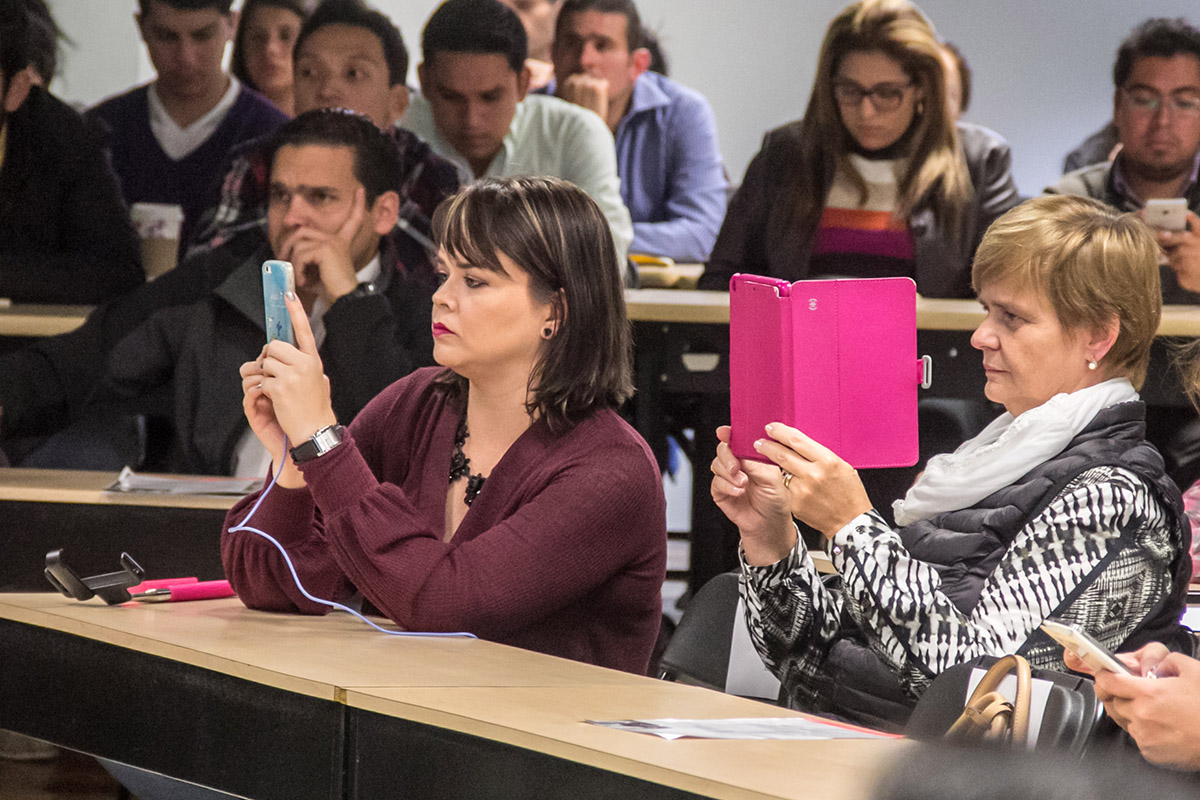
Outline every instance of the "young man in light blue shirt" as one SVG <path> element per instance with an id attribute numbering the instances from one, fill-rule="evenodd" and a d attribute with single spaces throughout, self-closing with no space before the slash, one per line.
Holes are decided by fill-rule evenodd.
<path id="1" fill-rule="evenodd" d="M 692 262 L 706 261 L 726 212 L 726 181 L 718 148 L 715 118 L 708 102 L 698 93 L 648 69 L 651 54 L 642 45 L 642 25 L 633 0 L 567 0 L 560 9 L 552 52 L 557 80 L 556 95 L 598 113 L 614 134 L 623 200 L 631 212 L 634 230 L 632 251 Z"/>

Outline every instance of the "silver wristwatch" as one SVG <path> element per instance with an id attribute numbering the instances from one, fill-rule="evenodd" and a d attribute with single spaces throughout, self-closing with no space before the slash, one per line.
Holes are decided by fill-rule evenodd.
<path id="1" fill-rule="evenodd" d="M 290 452 L 294 463 L 298 465 L 321 456 L 327 453 L 342 443 L 345 428 L 339 424 L 322 427 L 308 440 L 292 448 Z"/>

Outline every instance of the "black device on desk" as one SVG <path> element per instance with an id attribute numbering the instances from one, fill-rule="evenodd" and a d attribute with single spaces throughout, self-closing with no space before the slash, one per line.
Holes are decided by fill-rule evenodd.
<path id="1" fill-rule="evenodd" d="M 97 595 L 108 604 L 113 605 L 128 602 L 131 598 L 128 588 L 140 584 L 145 573 L 142 567 L 127 553 L 122 553 L 119 559 L 123 570 L 84 578 L 79 577 L 63 560 L 62 549 L 49 552 L 46 557 L 46 565 L 44 573 L 49 582 L 64 595 L 84 602 Z"/>

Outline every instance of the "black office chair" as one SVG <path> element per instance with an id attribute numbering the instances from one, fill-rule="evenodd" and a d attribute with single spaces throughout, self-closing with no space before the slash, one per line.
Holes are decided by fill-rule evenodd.
<path id="1" fill-rule="evenodd" d="M 660 661 L 660 678 L 725 692 L 733 629 L 738 603 L 738 575 L 734 571 L 717 575 L 706 583 L 691 599 Z"/>

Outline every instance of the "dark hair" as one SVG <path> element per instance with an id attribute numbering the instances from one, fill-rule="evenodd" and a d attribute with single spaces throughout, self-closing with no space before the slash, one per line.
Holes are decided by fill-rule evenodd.
<path id="1" fill-rule="evenodd" d="M 409 54 L 399 30 L 386 15 L 357 0 L 324 0 L 309 16 L 302 27 L 295 44 L 294 53 L 298 54 L 307 38 L 325 26 L 337 24 L 363 28 L 375 35 L 380 41 L 389 73 L 389 86 L 404 84 L 408 76 Z"/>
<path id="2" fill-rule="evenodd" d="M 620 406 L 632 393 L 632 346 L 615 246 L 607 220 L 591 196 L 569 182 L 550 177 L 514 177 L 479 181 L 444 201 L 433 216 L 434 240 L 450 255 L 479 268 L 504 271 L 497 254 L 503 253 L 528 274 L 531 292 L 538 301 L 554 303 L 560 320 L 556 334 L 544 343 L 541 358 L 530 378 L 529 413 L 539 413 L 554 431 L 573 425 L 598 409 Z M 448 370 L 438 380 L 458 398 L 465 398 L 467 380 Z"/>
<path id="3" fill-rule="evenodd" d="M 647 49 L 650 54 L 649 70 L 669 77 L 669 62 L 665 50 L 657 33 L 643 26 L 641 34 L 641 46 Z"/>
<path id="4" fill-rule="evenodd" d="M 7 80 L 29 65 L 27 56 L 29 21 L 27 11 L 23 0 L 0 0 L 0 78 L 6 79 L 4 88 L 7 92 Z"/>
<path id="5" fill-rule="evenodd" d="M 854 142 L 842 121 L 833 86 L 841 60 L 849 53 L 879 51 L 894 60 L 924 94 L 923 112 L 915 115 L 910 129 L 907 166 L 898 177 L 898 217 L 907 217 L 919 202 L 927 201 L 946 228 L 948 240 L 953 240 L 964 224 L 963 211 L 974 191 L 955 123 L 945 106 L 946 86 L 942 49 L 926 16 L 908 0 L 859 0 L 845 8 L 828 27 L 820 51 L 813 87 L 801 125 L 800 148 L 791 168 L 796 178 L 796 223 L 808 238 L 814 237 L 830 185 L 838 169 L 844 170 L 864 204 L 868 185 L 848 157 Z"/>
<path id="6" fill-rule="evenodd" d="M 240 82 L 255 90 L 259 89 L 250 76 L 246 67 L 245 40 L 247 24 L 254 10 L 260 7 L 272 7 L 284 9 L 294 13 L 302 22 L 306 19 L 305 6 L 303 0 L 246 0 L 242 8 L 238 27 L 235 36 L 232 50 L 230 71 Z"/>
<path id="7" fill-rule="evenodd" d="M 972 71 L 967 61 L 959 48 L 953 43 L 949 41 L 942 41 L 942 48 L 950 54 L 954 62 L 959 76 L 960 90 L 960 100 L 959 109 L 960 113 L 964 113 L 968 110 L 972 94 Z"/>
<path id="8" fill-rule="evenodd" d="M 160 3 L 180 10 L 193 10 L 214 9 L 225 15 L 231 14 L 232 0 L 156 0 Z M 145 15 L 150 5 L 151 0 L 138 0 L 139 13 Z"/>
<path id="9" fill-rule="evenodd" d="M 1137 60 L 1146 57 L 1162 57 L 1167 58 L 1180 54 L 1191 55 L 1200 60 L 1200 32 L 1183 18 L 1152 18 L 1138 25 L 1122 43 L 1119 48 L 1113 70 L 1114 87 L 1121 88 L 1128 81 Z"/>
<path id="10" fill-rule="evenodd" d="M 440 52 L 485 54 L 498 54 L 504 56 L 512 70 L 518 74 L 522 71 L 528 52 L 527 34 L 519 18 L 512 9 L 496 0 L 446 0 L 434 12 L 426 24 L 422 37 L 422 52 L 425 63 L 432 63 L 436 54 Z"/>
<path id="11" fill-rule="evenodd" d="M 610 14 L 622 14 L 626 19 L 626 31 L 627 45 L 630 52 L 643 46 L 643 28 L 637 6 L 630 0 L 565 0 L 559 12 L 556 22 L 555 37 L 561 36 L 565 19 L 570 14 L 591 11 Z"/>
<path id="12" fill-rule="evenodd" d="M 28 15 L 29 28 L 27 38 L 27 60 L 41 78 L 48 87 L 57 71 L 58 47 L 60 40 L 70 42 L 62 33 L 44 0 L 24 0 Z"/>
<path id="13" fill-rule="evenodd" d="M 268 147 L 268 168 L 273 171 L 275 158 L 279 150 L 286 146 L 309 146 L 348 147 L 354 151 L 353 171 L 355 178 L 364 186 L 368 207 L 384 192 L 397 190 L 400 185 L 403 171 L 398 149 L 394 141 L 365 115 L 342 109 L 318 109 L 303 113 L 281 126 L 273 136 Z"/>

